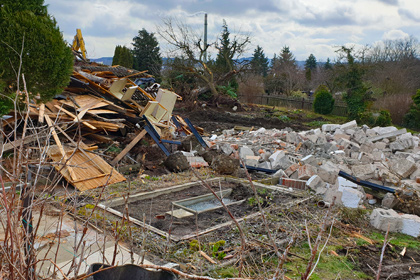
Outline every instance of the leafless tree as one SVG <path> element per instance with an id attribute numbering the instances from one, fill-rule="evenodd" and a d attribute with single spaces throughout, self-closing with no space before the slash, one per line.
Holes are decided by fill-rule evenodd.
<path id="1" fill-rule="evenodd" d="M 227 71 L 216 74 L 213 67 L 207 61 L 206 55 L 212 46 L 213 47 L 220 50 L 221 46 L 218 42 L 214 42 L 204 45 L 200 36 L 190 26 L 179 20 L 169 18 L 163 20 L 163 24 L 158 27 L 158 34 L 172 46 L 171 53 L 174 57 L 181 57 L 186 63 L 176 66 L 184 71 L 193 75 L 205 85 L 198 93 L 204 93 L 210 91 L 215 100 L 218 96 L 217 86 L 223 82 L 228 80 L 239 71 L 232 63 Z M 228 51 L 223 53 L 228 60 L 234 59 L 243 54 L 246 46 L 249 42 L 249 36 L 243 36 L 238 34 L 231 37 Z"/>

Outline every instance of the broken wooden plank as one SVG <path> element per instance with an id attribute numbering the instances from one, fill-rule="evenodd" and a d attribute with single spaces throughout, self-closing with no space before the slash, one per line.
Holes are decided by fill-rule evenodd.
<path id="1" fill-rule="evenodd" d="M 45 119 L 50 129 L 54 139 L 65 162 L 68 165 L 69 159 L 67 156 L 55 130 L 52 122 L 49 116 L 47 115 L 45 115 Z M 67 166 L 66 167 L 69 173 L 72 180 L 77 180 L 77 178 L 73 168 L 67 165 Z"/>
<path id="2" fill-rule="evenodd" d="M 45 106 L 45 105 L 46 104 L 40 104 L 39 111 L 39 113 L 38 122 L 42 124 L 43 123 L 44 123 Z"/>
<path id="3" fill-rule="evenodd" d="M 23 144 L 27 144 L 36 140 L 42 137 L 45 137 L 45 135 L 34 134 L 32 135 L 27 136 L 23 139 L 18 139 L 11 142 L 7 143 L 3 145 L 3 150 L 1 151 L 5 152 L 9 151 Z"/>
<path id="4" fill-rule="evenodd" d="M 84 191 L 124 181 L 127 179 L 108 164 L 100 157 L 94 154 L 88 153 L 84 153 L 79 149 L 74 151 L 73 155 L 69 160 L 68 164 L 75 166 L 74 170 L 78 179 L 74 180 L 69 176 L 68 172 L 63 172 L 58 164 L 54 166 L 63 176 L 66 180 L 80 191 Z M 60 160 L 61 155 L 56 155 L 59 149 L 58 146 L 51 146 L 47 152 L 49 157 L 54 161 Z M 73 150 L 68 147 L 64 147 L 64 151 Z"/>
<path id="5" fill-rule="evenodd" d="M 53 106 L 65 113 L 71 117 L 76 118 L 77 118 L 76 115 L 73 114 L 62 107 L 58 106 L 59 105 L 55 105 Z M 88 127 L 94 130 L 98 129 L 94 126 L 85 121 L 82 121 L 83 124 Z"/>
<path id="6" fill-rule="evenodd" d="M 111 161 L 111 165 L 114 166 L 133 148 L 146 134 L 147 133 L 146 129 L 143 129 L 125 148 L 118 154 L 116 158 Z"/>

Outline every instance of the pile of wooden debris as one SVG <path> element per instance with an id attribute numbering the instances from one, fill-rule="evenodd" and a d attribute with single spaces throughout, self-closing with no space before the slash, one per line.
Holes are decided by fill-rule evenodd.
<path id="1" fill-rule="evenodd" d="M 27 116 L 35 125 L 47 127 L 47 135 L 53 136 L 55 144 L 48 149 L 48 157 L 55 163 L 55 167 L 67 181 L 81 191 L 91 189 L 126 180 L 113 167 L 148 133 L 152 138 L 168 156 L 168 152 L 163 143 L 171 143 L 175 135 L 187 135 L 196 132 L 194 127 L 180 117 L 171 115 L 177 100 L 181 100 L 180 96 L 153 83 L 153 78 L 145 73 L 119 66 L 111 67 L 81 62 L 77 62 L 69 85 L 63 93 L 48 103 L 40 104 L 35 101 L 29 101 L 28 112 L 17 114 L 11 113 L 11 117 L 3 119 L 3 129 L 10 132 L 17 128 L 16 123 L 22 120 Z M 125 136 L 127 132 L 135 133 L 135 137 L 118 156 L 108 163 L 99 155 L 92 152 L 98 143 L 113 143 L 113 135 Z M 6 137 L 2 151 L 6 152 L 15 149 L 18 145 L 31 143 L 38 135 L 16 137 L 14 133 L 5 133 Z"/>

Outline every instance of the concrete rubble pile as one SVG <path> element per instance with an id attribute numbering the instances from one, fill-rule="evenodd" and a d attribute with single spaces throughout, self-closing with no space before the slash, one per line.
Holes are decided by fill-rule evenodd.
<path id="1" fill-rule="evenodd" d="M 347 207 L 356 208 L 362 205 L 365 201 L 373 204 L 382 199 L 382 208 L 393 208 L 411 214 L 420 214 L 417 192 L 420 188 L 420 158 L 419 137 L 415 136 L 403 129 L 398 129 L 392 126 L 370 128 L 366 126 L 359 127 L 355 120 L 341 125 L 335 124 L 324 124 L 321 129 L 313 129 L 308 131 L 296 132 L 288 128 L 282 130 L 261 128 L 255 131 L 238 131 L 234 129 L 224 130 L 222 135 L 205 138 L 209 146 L 214 150 L 222 151 L 225 155 L 242 160 L 249 169 L 275 172 L 272 177 L 284 178 L 297 181 L 304 181 L 307 187 L 322 197 L 323 202 L 330 203 L 335 196 L 336 203 Z M 397 215 L 399 222 L 391 229 L 417 236 L 420 234 L 420 218 L 415 215 Z M 381 186 L 385 186 L 391 190 L 384 197 L 384 192 L 373 191 L 340 177 L 339 173 L 344 172 L 360 180 L 364 180 Z M 383 224 L 376 217 L 383 217 L 382 212 L 389 210 L 379 209 L 372 214 L 372 224 L 377 227 L 383 229 Z M 396 216 L 390 213 L 390 217 Z"/>

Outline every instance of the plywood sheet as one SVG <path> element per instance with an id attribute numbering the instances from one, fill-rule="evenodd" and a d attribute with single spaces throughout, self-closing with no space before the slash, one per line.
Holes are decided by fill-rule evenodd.
<path id="1" fill-rule="evenodd" d="M 63 164 L 56 164 L 55 167 L 63 176 L 66 180 L 79 190 L 84 191 L 119 182 L 126 181 L 125 177 L 119 173 L 107 163 L 99 156 L 88 152 L 84 153 L 81 151 L 66 146 L 64 149 L 69 159 L 66 165 L 71 165 L 74 172 L 75 178 L 72 178 L 69 173 L 67 168 L 62 168 Z M 56 163 L 64 163 L 58 146 L 54 145 L 48 151 L 48 156 Z"/>

